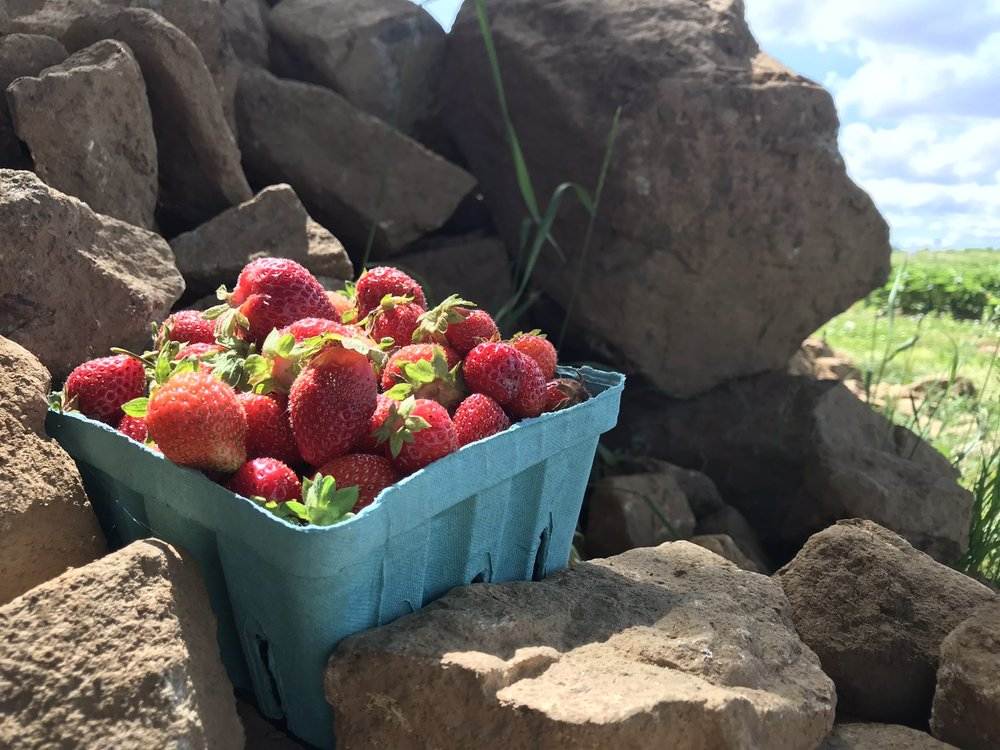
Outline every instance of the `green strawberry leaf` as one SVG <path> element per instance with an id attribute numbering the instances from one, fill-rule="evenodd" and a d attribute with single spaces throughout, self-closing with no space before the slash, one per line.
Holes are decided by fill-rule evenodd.
<path id="1" fill-rule="evenodd" d="M 437 376 L 434 366 L 431 361 L 425 360 L 418 360 L 414 361 L 401 363 L 400 369 L 407 381 L 414 385 L 430 383 L 434 381 Z"/>
<path id="2" fill-rule="evenodd" d="M 412 395 L 413 391 L 413 386 L 408 383 L 398 383 L 384 393 L 385 396 L 396 401 L 401 401 Z"/>
<path id="3" fill-rule="evenodd" d="M 123 404 L 121 408 L 124 413 L 130 416 L 138 418 L 144 418 L 147 414 L 149 401 L 149 397 L 140 397 L 131 400 Z"/>

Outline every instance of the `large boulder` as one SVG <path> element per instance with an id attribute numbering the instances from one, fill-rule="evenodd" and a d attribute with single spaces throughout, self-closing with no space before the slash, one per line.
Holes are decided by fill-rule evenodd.
<path id="1" fill-rule="evenodd" d="M 46 186 L 34 173 L 0 169 L 0 237 L 4 238 L 5 273 L 0 274 L 0 333 L 30 349 L 59 380 L 84 359 L 106 355 L 111 346 L 143 348 L 148 342 L 150 322 L 163 319 L 185 288 L 168 243 L 154 233 L 94 212 L 86 204 Z"/>
<path id="2" fill-rule="evenodd" d="M 732 562 L 742 569 L 752 572 L 766 574 L 767 570 L 744 553 L 738 544 L 727 534 L 707 534 L 693 536 L 688 540 Z"/>
<path id="3" fill-rule="evenodd" d="M 0 627 L 5 635 L 0 645 L 0 709 L 0 746 L 23 748 L 81 747 L 104 748 L 194 748 L 243 749 L 243 731 L 235 710 L 235 699 L 218 654 L 215 620 L 197 568 L 164 542 L 142 541 L 40 586 L 0 608 Z"/>
<path id="4" fill-rule="evenodd" d="M 782 367 L 805 336 L 886 280 L 890 251 L 887 227 L 867 195 L 850 181 L 837 150 L 838 122 L 832 98 L 817 84 L 788 70 L 758 49 L 736 0 L 636 0 L 627 3 L 598 0 L 487 0 L 511 115 L 538 195 L 544 201 L 564 180 L 596 186 L 616 108 L 622 107 L 621 125 L 573 318 L 619 353 L 620 364 L 642 372 L 674 396 L 690 396 L 737 376 Z M 480 181 L 501 235 L 516 249 L 525 213 L 474 5 L 466 2 L 452 31 L 441 89 L 449 131 Z M 553 229 L 566 257 L 542 252 L 534 280 L 566 308 L 580 267 L 587 222 L 582 208 L 565 206 Z"/>
<path id="5" fill-rule="evenodd" d="M 350 250 L 360 256 L 373 224 L 377 225 L 374 248 L 377 254 L 395 253 L 423 235 L 443 225 L 475 183 L 474 178 L 375 117 L 355 108 L 339 94 L 318 86 L 277 78 L 262 70 L 245 70 L 237 95 L 238 130 L 247 173 L 255 184 L 291 183 L 313 216 L 343 239 Z"/>
<path id="6" fill-rule="evenodd" d="M 152 230 L 158 191 L 156 145 L 142 73 L 130 49 L 119 41 L 105 40 L 75 53 L 62 63 L 44 70 L 36 77 L 22 77 L 8 88 L 15 130 L 30 149 L 36 172 L 50 186 L 81 199 L 96 211 Z"/>
<path id="7" fill-rule="evenodd" d="M 442 28 L 425 9 L 408 0 L 344 0 L 334 3 L 323 0 L 281 0 L 270 12 L 267 21 L 273 37 L 272 54 L 275 72 L 281 76 L 323 85 L 340 93 L 353 104 L 411 135 L 432 116 L 448 38 Z"/>
<path id="8" fill-rule="evenodd" d="M 178 268 L 185 278 L 190 296 L 201 296 L 217 288 L 222 283 L 233 284 L 243 266 L 257 257 L 270 256 L 290 258 L 304 265 L 316 275 L 344 280 L 354 277 L 352 264 L 339 240 L 310 218 L 291 186 L 283 184 L 269 187 L 250 200 L 226 211 L 195 230 L 175 237 L 171 242 Z"/>
<path id="9" fill-rule="evenodd" d="M 757 533 L 743 514 L 731 505 L 726 505 L 708 515 L 699 517 L 695 531 L 696 535 L 704 536 L 723 535 L 732 539 L 743 555 L 750 559 L 760 572 L 772 572 L 775 567 L 763 546 Z"/>
<path id="10" fill-rule="evenodd" d="M 930 713 L 942 641 L 954 627 L 970 616 L 978 606 L 998 599 L 987 587 L 921 553 L 896 534 L 868 521 L 846 520 L 811 537 L 795 559 L 776 574 L 790 602 L 792 619 L 801 638 L 819 656 L 824 671 L 836 682 L 839 714 L 865 720 L 925 727 Z"/>
<path id="11" fill-rule="evenodd" d="M 947 564 L 954 564 L 967 548 L 973 497 L 957 483 L 958 474 L 945 458 L 903 427 L 895 427 L 837 382 L 772 373 L 734 381 L 691 400 L 674 400 L 638 386 L 624 396 L 620 427 L 613 439 L 641 454 L 655 455 L 680 465 L 698 468 L 714 479 L 726 501 L 742 512 L 758 532 L 768 551 L 780 562 L 788 561 L 810 535 L 843 518 L 867 518 L 896 531 L 918 548 Z"/>
<path id="12" fill-rule="evenodd" d="M 31 168 L 31 160 L 16 135 L 11 118 L 7 98 L 3 93 L 12 82 L 21 76 L 34 76 L 44 69 L 62 62 L 68 56 L 65 48 L 54 38 L 42 35 L 20 34 L 10 34 L 5 36 L 0 36 L 0 168 L 8 168 L 26 169 Z"/>
<path id="13" fill-rule="evenodd" d="M 265 20 L 269 7 L 265 0 L 222 0 L 223 21 L 227 37 L 237 59 L 243 62 L 266 68 L 269 62 L 269 36 Z"/>
<path id="14" fill-rule="evenodd" d="M 83 565 L 105 553 L 105 546 L 95 515 L 88 503 L 76 465 L 56 443 L 45 436 L 44 424 L 51 376 L 37 358 L 16 343 L 0 337 L 0 536 L 3 540 L 3 553 L 0 557 L 0 605 L 7 602 L 31 588 L 60 574 L 68 568 Z"/>
<path id="15" fill-rule="evenodd" d="M 930 724 L 932 732 L 937 736 L 966 750 L 991 750 L 1000 747 L 1000 600 L 983 606 L 953 630 L 942 642 Z"/>
<path id="16" fill-rule="evenodd" d="M 858 723 L 838 723 L 830 734 L 819 750 L 956 750 L 953 746 L 940 741 L 925 732 L 899 725 L 856 722 Z"/>
<path id="17" fill-rule="evenodd" d="M 146 83 L 159 157 L 160 203 L 157 219 L 163 232 L 170 236 L 197 226 L 222 211 L 252 197 L 241 167 L 241 157 L 210 74 L 198 49 L 187 35 L 153 11 L 140 8 L 100 8 L 74 21 L 62 37 L 68 49 L 77 50 L 103 39 L 118 39 L 130 47 L 139 63 Z"/>
<path id="18" fill-rule="evenodd" d="M 539 582 L 476 585 L 457 589 L 413 615 L 343 641 L 331 657 L 326 676 L 326 694 L 334 709 L 338 747 L 505 747 L 569 747 L 587 749 L 618 747 L 667 747 L 677 750 L 716 747 L 816 748 L 833 724 L 834 694 L 814 655 L 797 638 L 779 585 L 766 577 L 750 574 L 698 546 L 677 542 L 580 565 Z"/>

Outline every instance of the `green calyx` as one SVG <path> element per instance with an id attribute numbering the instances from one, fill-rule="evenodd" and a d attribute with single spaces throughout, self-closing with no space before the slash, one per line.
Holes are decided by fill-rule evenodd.
<path id="1" fill-rule="evenodd" d="M 477 308 L 476 304 L 453 294 L 448 297 L 437 306 L 423 313 L 418 320 L 418 325 L 412 336 L 412 342 L 419 343 L 430 341 L 442 341 L 449 325 L 462 322 L 467 317 L 469 308 Z"/>
<path id="2" fill-rule="evenodd" d="M 423 359 L 400 363 L 400 369 L 404 381 L 396 384 L 385 393 L 392 400 L 401 401 L 411 396 L 418 398 L 434 400 L 449 408 L 460 401 L 464 392 L 459 374 L 461 363 L 450 369 L 443 349 L 437 345 L 431 360 Z"/>
<path id="3" fill-rule="evenodd" d="M 356 486 L 338 489 L 334 477 L 318 474 L 314 478 L 303 480 L 301 501 L 295 500 L 280 503 L 259 498 L 252 498 L 283 519 L 312 525 L 326 526 L 335 524 L 354 516 L 350 512 L 357 502 L 360 489 Z"/>
<path id="4" fill-rule="evenodd" d="M 378 445 L 388 442 L 391 454 L 394 459 L 398 456 L 404 444 L 414 442 L 415 434 L 430 427 L 430 423 L 421 417 L 412 413 L 417 401 L 413 396 L 409 396 L 399 403 L 393 405 L 386 420 L 373 434 Z"/>
<path id="5" fill-rule="evenodd" d="M 545 339 L 548 336 L 539 329 L 534 329 L 527 332 L 516 332 L 508 341 L 513 342 L 526 337 L 533 337 Z"/>

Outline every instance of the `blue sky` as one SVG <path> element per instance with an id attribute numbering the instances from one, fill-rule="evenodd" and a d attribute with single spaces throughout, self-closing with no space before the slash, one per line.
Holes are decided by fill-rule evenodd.
<path id="1" fill-rule="evenodd" d="M 851 176 L 870 193 L 892 228 L 893 244 L 902 248 L 1000 246 L 1000 0 L 745 0 L 749 23 L 762 48 L 793 69 L 825 85 L 834 94 L 841 120 L 840 146 Z M 449 29 L 462 1 L 458 0 L 428 0 L 423 6 Z"/>

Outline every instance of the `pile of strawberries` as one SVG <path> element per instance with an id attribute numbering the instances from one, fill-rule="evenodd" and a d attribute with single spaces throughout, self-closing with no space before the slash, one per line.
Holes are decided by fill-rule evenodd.
<path id="1" fill-rule="evenodd" d="M 283 517 L 303 523 L 333 524 L 369 505 L 385 487 L 466 445 L 507 429 L 512 422 L 569 406 L 588 398 L 584 385 L 573 379 L 556 377 L 557 351 L 538 330 L 503 341 L 491 315 L 455 295 L 429 309 L 421 285 L 400 270 L 389 267 L 372 268 L 343 291 L 327 292 L 303 266 L 287 259 L 262 258 L 245 266 L 233 291 L 219 290 L 220 305 L 205 312 L 187 310 L 175 313 L 155 329 L 154 349 L 139 355 L 116 349 L 116 355 L 84 362 L 69 375 L 60 399 L 62 409 L 75 409 L 153 447 L 174 463 L 202 470 L 237 493 L 256 500 Z"/>

